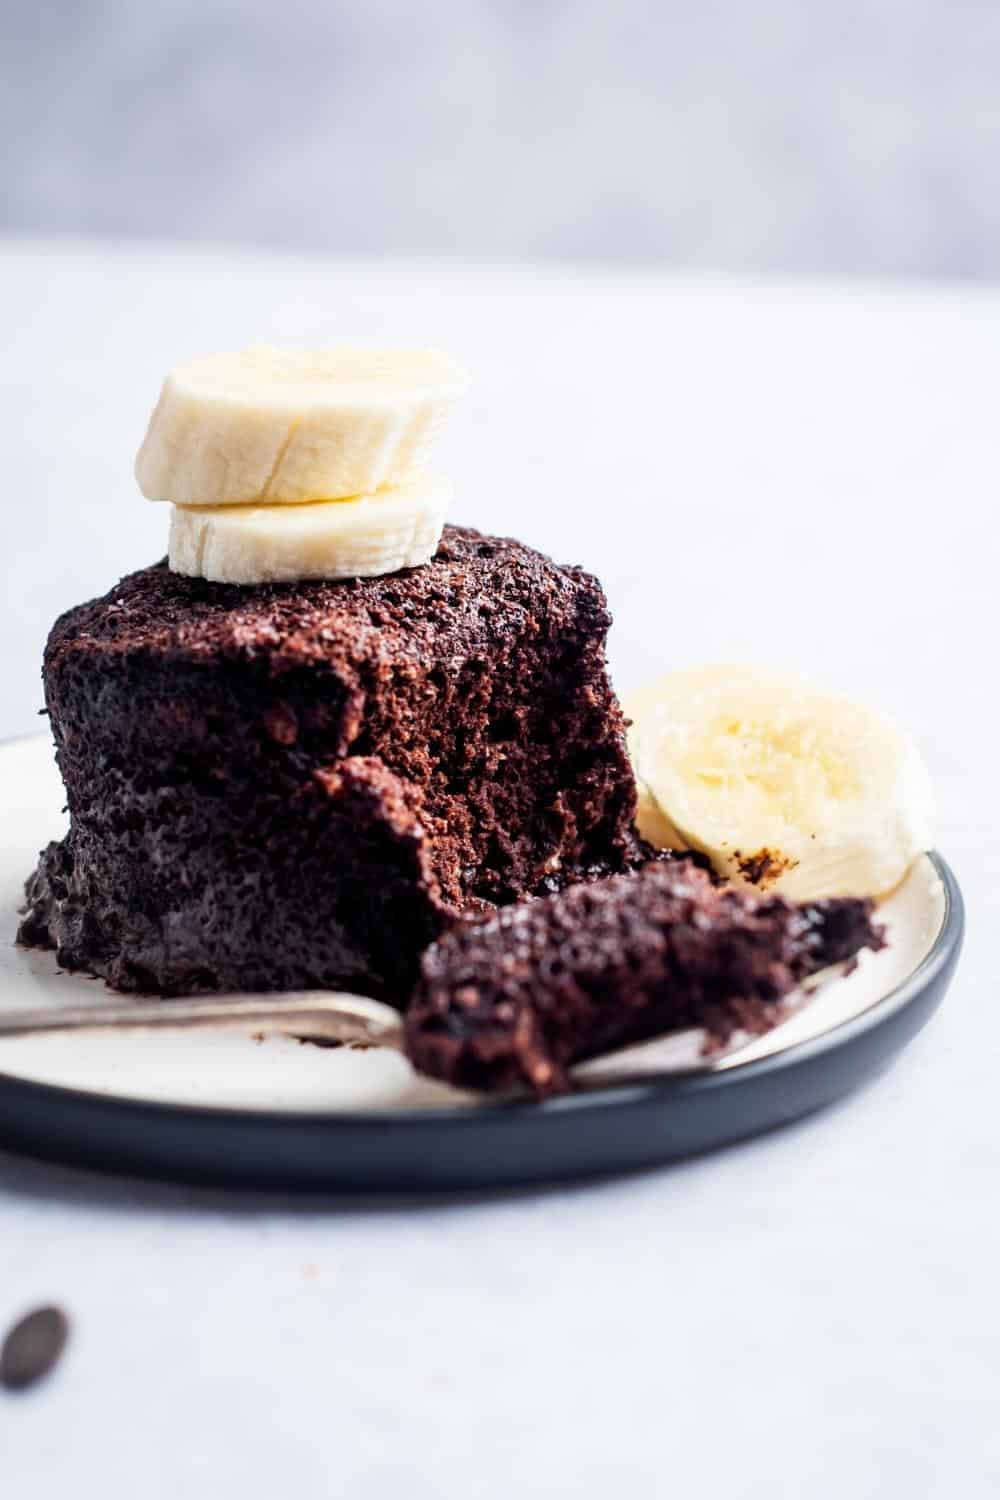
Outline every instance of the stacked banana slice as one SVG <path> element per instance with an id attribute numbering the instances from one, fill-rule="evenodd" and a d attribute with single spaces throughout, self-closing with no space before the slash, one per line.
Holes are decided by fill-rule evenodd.
<path id="1" fill-rule="evenodd" d="M 178 367 L 167 377 L 136 462 L 136 478 L 145 497 L 173 503 L 168 560 L 173 571 L 218 582 L 246 584 L 303 579 L 375 576 L 427 563 L 438 547 L 451 495 L 449 483 L 424 472 L 430 449 L 449 410 L 467 386 L 464 374 L 448 356 L 432 350 L 345 348 L 314 352 L 256 348 L 233 354 L 209 355 Z"/>
<path id="2" fill-rule="evenodd" d="M 656 846 L 702 851 L 724 878 L 803 900 L 836 896 L 881 897 L 897 887 L 918 855 L 930 848 L 933 801 L 929 774 L 912 741 L 887 719 L 868 708 L 825 693 L 796 676 L 748 666 L 721 666 L 674 672 L 636 695 L 624 708 L 631 719 L 630 746 L 639 785 L 638 824 L 643 835 Z"/>

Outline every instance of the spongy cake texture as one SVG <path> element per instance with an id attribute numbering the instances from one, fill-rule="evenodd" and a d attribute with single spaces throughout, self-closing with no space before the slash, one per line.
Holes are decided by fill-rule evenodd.
<path id="1" fill-rule="evenodd" d="M 162 563 L 130 575 L 102 598 L 73 609 L 56 621 L 45 652 L 44 689 L 71 820 L 67 838 L 46 848 L 29 886 L 21 941 L 54 947 L 62 966 L 98 973 L 119 989 L 164 993 L 347 986 L 402 1002 L 413 984 L 420 952 L 453 916 L 630 867 L 636 860 L 634 783 L 603 652 L 610 617 L 598 581 L 513 541 L 450 526 L 429 566 L 388 577 L 346 582 L 235 587 L 176 576 Z"/>
<path id="2" fill-rule="evenodd" d="M 406 1018 L 407 1051 L 421 1071 L 467 1087 L 496 1090 L 525 1085 L 542 1094 L 567 1089 L 570 1063 L 663 1032 L 700 1026 L 716 1044 L 739 1032 L 761 1033 L 781 1019 L 783 1000 L 806 976 L 882 943 L 871 902 L 844 898 L 798 905 L 721 886 L 691 859 L 650 862 L 637 873 L 584 884 L 546 898 L 454 925 L 424 955 L 421 979 Z"/>

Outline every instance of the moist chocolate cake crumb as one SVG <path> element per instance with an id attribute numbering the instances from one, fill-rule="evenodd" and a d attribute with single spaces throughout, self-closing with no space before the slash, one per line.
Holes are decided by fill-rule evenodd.
<path id="1" fill-rule="evenodd" d="M 744 854 L 739 850 L 733 850 L 733 857 L 741 874 L 746 881 L 764 891 L 783 875 L 796 868 L 799 862 L 795 859 L 779 851 L 764 847 L 752 854 Z"/>
<path id="2" fill-rule="evenodd" d="M 452 926 L 423 956 L 421 979 L 405 1019 L 407 1051 L 418 1070 L 460 1086 L 490 1091 L 525 1086 L 540 1094 L 567 1090 L 569 1064 L 615 1047 L 675 1029 L 704 1026 L 711 1046 L 723 1043 L 737 1032 L 763 1033 L 781 1018 L 783 1000 L 807 975 L 884 943 L 869 901 L 837 898 L 800 905 L 720 886 L 691 861 L 655 862 L 635 874 L 612 877 Z"/>
<path id="3" fill-rule="evenodd" d="M 562 567 L 516 541 L 447 526 L 438 554 L 427 566 L 382 578 L 238 587 L 178 576 L 161 563 L 127 577 L 105 597 L 70 610 L 54 626 L 44 655 L 44 689 L 70 814 L 70 833 L 46 849 L 29 884 L 20 942 L 54 948 L 61 967 L 99 974 L 117 989 L 159 993 L 345 987 L 402 1002 L 413 986 L 420 952 L 460 911 L 482 910 L 633 866 L 645 853 L 632 830 L 636 794 L 619 709 L 607 677 L 604 650 L 610 616 L 598 581 L 576 567 Z"/>

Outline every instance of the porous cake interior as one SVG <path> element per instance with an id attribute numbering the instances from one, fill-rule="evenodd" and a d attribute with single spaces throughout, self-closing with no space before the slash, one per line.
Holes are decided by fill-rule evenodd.
<path id="1" fill-rule="evenodd" d="M 601 588 L 587 573 L 560 567 L 518 543 L 448 527 L 438 556 L 429 566 L 383 579 L 241 588 L 178 577 L 161 564 L 129 576 L 106 597 L 70 611 L 54 626 L 45 657 L 46 696 L 72 820 L 68 839 L 46 850 L 30 886 L 22 941 L 56 946 L 61 963 L 101 974 L 117 987 L 161 992 L 347 985 L 401 1001 L 413 983 L 418 955 L 452 913 L 625 867 L 635 857 L 633 780 L 624 745 L 622 717 L 606 676 L 604 646 L 609 619 Z"/>

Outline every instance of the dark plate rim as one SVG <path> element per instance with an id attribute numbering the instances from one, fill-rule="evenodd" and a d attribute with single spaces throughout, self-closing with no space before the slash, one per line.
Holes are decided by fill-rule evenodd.
<path id="1" fill-rule="evenodd" d="M 926 854 L 944 888 L 944 912 L 940 928 L 926 956 L 904 980 L 857 1015 L 838 1023 L 820 1035 L 788 1046 L 767 1056 L 719 1069 L 646 1076 L 551 1099 L 516 1098 L 460 1109 L 456 1107 L 317 1112 L 261 1110 L 208 1105 L 186 1105 L 51 1084 L 0 1071 L 0 1087 L 11 1086 L 38 1099 L 51 1098 L 54 1104 L 84 1106 L 99 1103 L 102 1109 L 125 1118 L 140 1116 L 147 1122 L 202 1124 L 207 1128 L 240 1125 L 325 1131 L 342 1127 L 347 1131 L 367 1127 L 385 1132 L 401 1129 L 410 1134 L 446 1125 L 453 1130 L 473 1130 L 487 1122 L 522 1121 L 526 1115 L 539 1120 L 619 1109 L 624 1105 L 689 1098 L 752 1082 L 816 1060 L 885 1025 L 929 987 L 956 957 L 964 935 L 965 907 L 957 880 L 946 860 L 935 850 Z M 2 742 L 9 745 L 43 737 L 24 736 Z"/>

